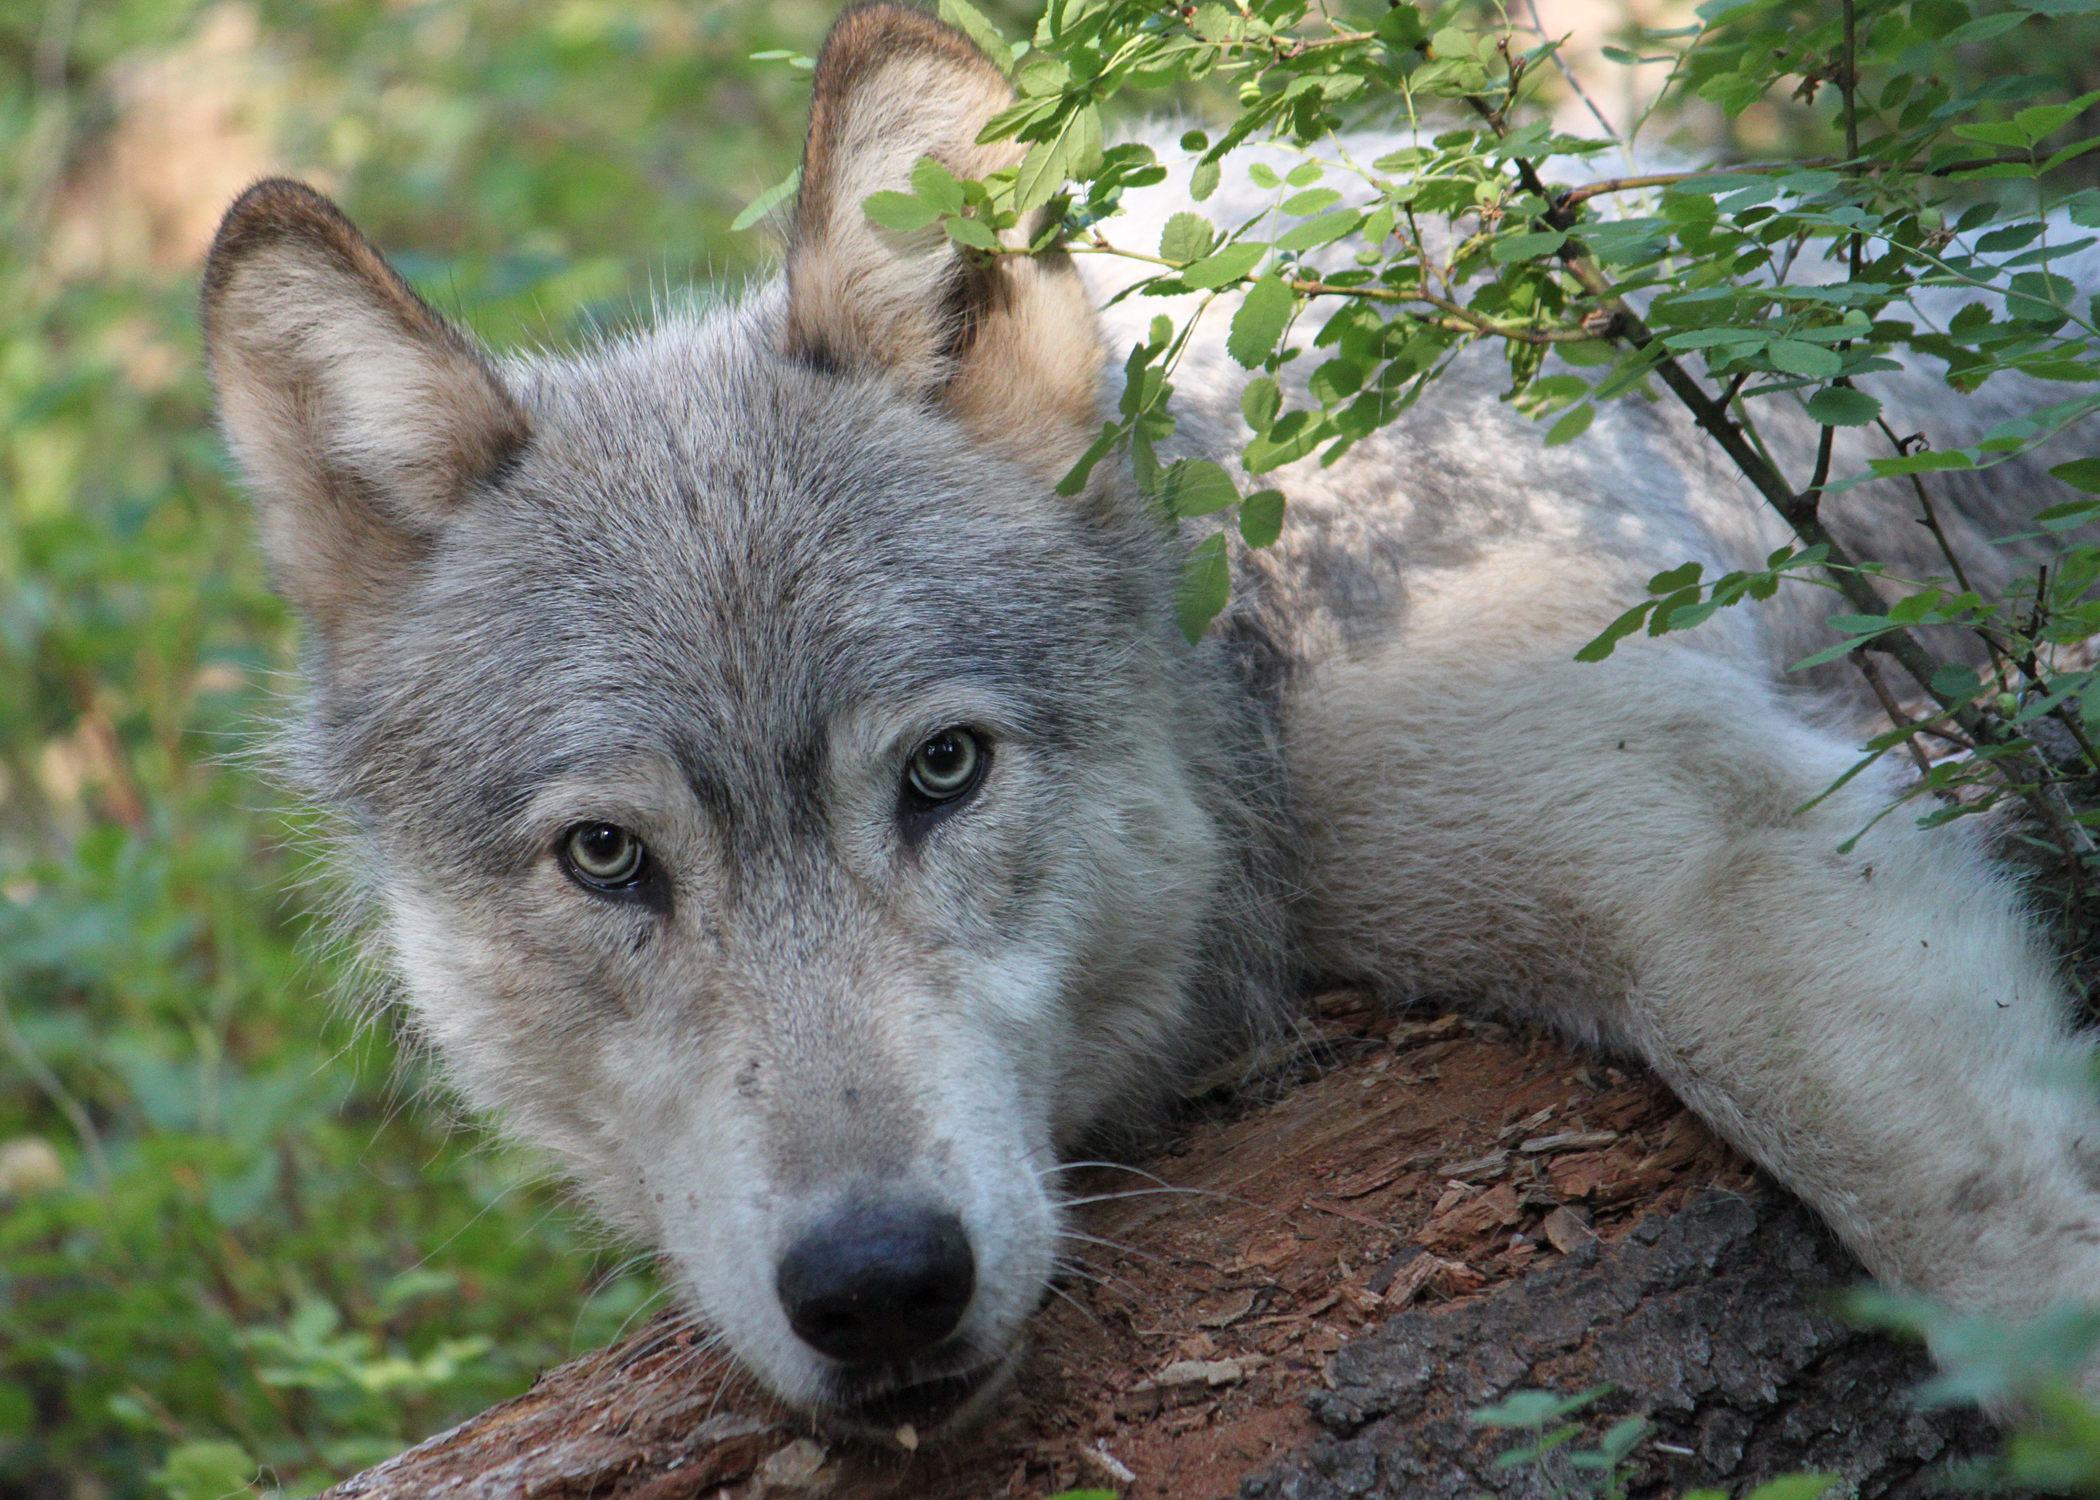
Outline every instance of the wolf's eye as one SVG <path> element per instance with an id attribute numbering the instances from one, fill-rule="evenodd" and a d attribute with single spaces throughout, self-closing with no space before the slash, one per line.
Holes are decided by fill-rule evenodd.
<path id="1" fill-rule="evenodd" d="M 584 823 L 569 830 L 561 848 L 562 860 L 573 879 L 588 887 L 601 890 L 623 890 L 637 885 L 646 871 L 648 856 L 645 844 L 628 829 L 607 823 Z"/>
<path id="2" fill-rule="evenodd" d="M 908 768 L 910 787 L 921 797 L 932 802 L 946 802 L 959 797 L 973 788 L 981 775 L 986 756 L 977 736 L 967 729 L 956 727 L 941 731 L 914 750 Z"/>

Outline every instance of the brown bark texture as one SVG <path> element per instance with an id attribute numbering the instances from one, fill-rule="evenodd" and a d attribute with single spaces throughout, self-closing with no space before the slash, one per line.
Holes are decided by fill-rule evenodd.
<path id="1" fill-rule="evenodd" d="M 1590 1494 L 1595 1478 L 1565 1464 L 1499 1466 L 1515 1435 L 1476 1427 L 1469 1414 L 1518 1390 L 1613 1388 L 1582 1414 L 1583 1448 L 1616 1419 L 1639 1413 L 1655 1425 L 1628 1461 L 1632 1495 L 1661 1497 L 1701 1485 L 1736 1490 L 1785 1472 L 1835 1473 L 1857 1497 L 1927 1495 L 1947 1462 L 1989 1451 L 1996 1438 L 1974 1413 L 1917 1410 L 1907 1393 L 1928 1372 L 1920 1352 L 1850 1329 L 1829 1309 L 1863 1273 L 1806 1211 L 1712 1136 L 1653 1080 L 1571 1054 L 1552 1040 L 1458 1017 L 1381 1017 L 1349 995 L 1323 1001 L 1320 1038 L 1262 1085 L 1209 1099 L 1139 1173 L 1098 1172 L 1082 1183 L 1076 1273 L 1044 1307 L 1015 1382 L 971 1432 L 927 1443 L 907 1429 L 885 1444 L 830 1439 L 772 1403 L 673 1317 L 544 1375 L 531 1390 L 329 1491 L 338 1500 L 879 1500 L 1029 1500 L 1080 1487 L 1154 1500 L 1537 1497 Z"/>

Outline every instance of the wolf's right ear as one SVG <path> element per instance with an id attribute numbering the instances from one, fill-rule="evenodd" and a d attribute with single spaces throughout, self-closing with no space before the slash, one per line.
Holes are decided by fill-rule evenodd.
<path id="1" fill-rule="evenodd" d="M 529 438 L 529 424 L 477 346 L 421 300 L 331 202 L 301 183 L 275 178 L 252 186 L 227 212 L 212 246 L 203 282 L 203 325 L 221 421 L 256 502 L 262 539 L 281 589 L 307 617 L 331 654 L 361 622 L 373 618 L 474 484 L 510 463 Z"/>

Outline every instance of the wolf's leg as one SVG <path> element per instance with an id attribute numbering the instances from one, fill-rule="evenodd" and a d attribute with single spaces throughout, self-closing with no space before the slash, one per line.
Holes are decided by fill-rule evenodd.
<path id="1" fill-rule="evenodd" d="M 1579 1039 L 1638 1053 L 1700 1114 L 1819 1210 L 1876 1275 L 1967 1307 L 2021 1314 L 2063 1299 L 2100 1301 L 2100 1115 L 2090 1099 L 2086 1048 L 2068 1033 L 2065 992 L 2009 884 L 1959 825 L 1923 833 L 1907 807 L 1885 819 L 1847 855 L 1836 850 L 1884 805 L 1885 786 L 1870 772 L 1805 814 L 1796 812 L 1857 758 L 1845 739 L 1813 727 L 1750 667 L 1674 642 L 1639 642 L 1600 667 L 1572 662 L 1575 639 L 1545 620 L 1480 625 L 1462 637 L 1418 628 L 1377 657 L 1324 668 L 1298 701 L 1291 753 L 1317 850 L 1305 926 L 1316 960 L 1396 995 L 1458 995 L 1548 1020 Z"/>

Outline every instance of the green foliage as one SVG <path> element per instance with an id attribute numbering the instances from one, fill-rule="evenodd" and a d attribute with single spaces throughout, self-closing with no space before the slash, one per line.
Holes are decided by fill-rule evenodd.
<path id="1" fill-rule="evenodd" d="M 1591 1494 L 1599 1500 L 1623 1500 L 1636 1477 L 1633 1454 L 1655 1429 L 1644 1417 L 1630 1416 L 1615 1422 L 1599 1436 L 1595 1447 L 1584 1449 L 1573 1446 L 1583 1433 L 1579 1415 L 1611 1391 L 1610 1385 L 1601 1385 L 1567 1397 L 1541 1390 L 1518 1390 L 1499 1403 L 1470 1413 L 1475 1426 L 1521 1430 L 1529 1436 L 1496 1456 L 1496 1467 L 1534 1467 L 1541 1490 L 1559 1500 Z M 1744 1500 L 1815 1500 L 1837 1482 L 1835 1476 L 1798 1474 L 1775 1478 L 1746 1493 Z M 1685 1500 L 1729 1500 L 1723 1491 L 1690 1491 Z"/>

